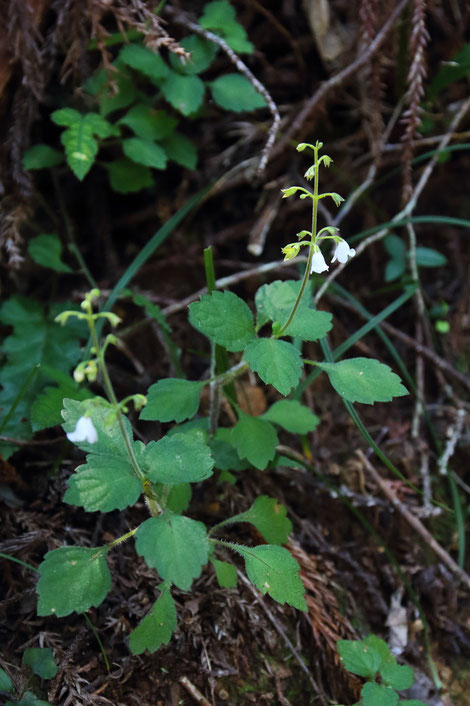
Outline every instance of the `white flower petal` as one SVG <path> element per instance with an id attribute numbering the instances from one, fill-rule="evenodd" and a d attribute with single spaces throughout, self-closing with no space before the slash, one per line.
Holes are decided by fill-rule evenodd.
<path id="1" fill-rule="evenodd" d="M 311 263 L 310 274 L 314 273 L 321 273 L 330 269 L 328 266 L 321 251 L 314 251 Z"/>
<path id="2" fill-rule="evenodd" d="M 344 240 L 341 240 L 337 245 L 333 254 L 332 263 L 337 261 L 343 264 L 347 262 L 349 257 L 353 257 L 356 253 L 355 249 L 349 247 L 348 243 Z"/>
<path id="3" fill-rule="evenodd" d="M 73 432 L 66 433 L 67 438 L 72 442 L 77 442 L 86 441 L 91 444 L 96 443 L 99 437 L 90 417 L 80 417 Z"/>

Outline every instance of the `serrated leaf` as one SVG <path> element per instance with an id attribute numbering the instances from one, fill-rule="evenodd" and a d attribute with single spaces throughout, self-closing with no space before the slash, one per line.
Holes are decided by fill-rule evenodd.
<path id="1" fill-rule="evenodd" d="M 138 444 L 139 452 L 139 460 L 146 475 L 154 482 L 159 482 L 170 486 L 185 483 L 192 483 L 201 481 L 210 477 L 213 473 L 214 462 L 211 456 L 209 448 L 202 433 L 196 430 L 191 433 L 176 433 L 170 436 L 165 436 L 157 442 L 152 441 L 145 446 Z"/>
<path id="2" fill-rule="evenodd" d="M 168 422 L 172 421 L 179 422 L 192 418 L 197 412 L 200 401 L 200 396 L 203 385 L 203 383 L 176 378 L 167 378 L 159 381 L 150 387 L 147 394 L 147 404 L 143 409 L 140 415 L 140 419 L 145 420 L 152 420 L 164 422 Z"/>
<path id="3" fill-rule="evenodd" d="M 302 360 L 299 351 L 290 343 L 276 339 L 261 338 L 251 341 L 246 347 L 243 358 L 265 383 L 273 385 L 285 397 L 298 384 L 302 371 Z"/>
<path id="4" fill-rule="evenodd" d="M 286 516 L 286 508 L 276 500 L 263 495 L 257 498 L 250 509 L 231 518 L 223 523 L 246 522 L 253 524 L 269 544 L 284 544 L 287 540 L 288 536 L 292 530 L 292 523 Z"/>
<path id="5" fill-rule="evenodd" d="M 361 695 L 363 706 L 397 706 L 399 698 L 395 690 L 387 686 L 373 682 L 368 682 L 362 687 Z"/>
<path id="6" fill-rule="evenodd" d="M 68 480 L 68 488 L 63 499 L 66 504 L 82 507 L 89 512 L 97 511 L 108 512 L 116 509 L 121 510 L 135 504 L 142 491 L 142 484 L 134 474 L 129 461 L 115 455 L 95 454 L 88 454 L 86 464 L 80 465 Z"/>
<path id="7" fill-rule="evenodd" d="M 82 181 L 92 166 L 98 151 L 98 143 L 95 139 L 95 135 L 102 138 L 108 137 L 113 132 L 110 124 L 101 116 L 95 113 L 81 114 L 71 109 L 60 109 L 51 113 L 51 119 L 57 124 L 68 128 L 61 134 L 61 141 L 65 148 L 67 162 L 77 178 Z"/>
<path id="8" fill-rule="evenodd" d="M 129 646 L 132 654 L 136 655 L 141 654 L 146 650 L 153 654 L 162 644 L 168 644 L 177 626 L 177 617 L 175 604 L 168 587 L 165 587 L 157 600 L 149 612 L 135 629 L 131 633 L 129 639 Z"/>
<path id="9" fill-rule="evenodd" d="M 257 323 L 258 329 L 270 320 L 285 324 L 295 303 L 301 284 L 300 282 L 289 280 L 283 281 L 277 280 L 269 284 L 264 285 L 257 290 L 255 297 L 255 303 L 257 311 Z M 309 307 L 309 299 L 305 293 L 299 304 L 298 313 Z"/>
<path id="10" fill-rule="evenodd" d="M 373 679 L 381 667 L 383 661 L 381 656 L 375 648 L 360 641 L 339 640 L 337 643 L 337 648 L 342 662 L 347 670 L 359 676 Z"/>
<path id="11" fill-rule="evenodd" d="M 237 575 L 236 568 L 230 563 L 211 558 L 210 561 L 214 568 L 218 584 L 222 588 L 232 588 L 236 586 L 237 582 Z"/>
<path id="12" fill-rule="evenodd" d="M 121 50 L 118 61 L 127 65 L 143 74 L 153 81 L 158 83 L 167 76 L 169 70 L 168 66 L 159 54 L 144 46 L 139 44 L 129 44 Z"/>
<path id="13" fill-rule="evenodd" d="M 62 162 L 64 158 L 62 153 L 45 144 L 37 144 L 26 150 L 23 156 L 22 161 L 23 168 L 26 170 L 37 170 L 56 166 Z"/>
<path id="14" fill-rule="evenodd" d="M 258 93 L 250 81 L 240 74 L 226 74 L 209 83 L 210 88 L 214 101 L 224 109 L 236 112 L 249 111 L 261 108 L 266 107 L 266 101 L 262 95 Z"/>
<path id="15" fill-rule="evenodd" d="M 118 193 L 127 193 L 136 192 L 153 185 L 154 181 L 150 169 L 143 165 L 137 164 L 127 159 L 120 159 L 105 165 L 108 172 L 111 188 Z"/>
<path id="16" fill-rule="evenodd" d="M 202 80 L 197 76 L 185 76 L 171 70 L 161 86 L 164 97 L 174 108 L 185 116 L 188 116 L 194 113 L 202 106 L 205 90 L 205 86 Z"/>
<path id="17" fill-rule="evenodd" d="M 97 441 L 91 445 L 88 441 L 74 442 L 76 446 L 86 453 L 91 454 L 116 456 L 127 461 L 128 457 L 126 445 L 122 436 L 121 431 L 109 406 L 99 404 L 101 398 L 96 398 L 97 403 L 91 407 L 89 403 L 64 398 L 62 415 L 63 421 L 63 428 L 66 433 L 72 432 L 75 428 L 79 418 L 87 414 L 91 419 L 98 436 Z M 128 419 L 124 416 L 123 421 L 129 440 L 133 439 L 131 426 Z"/>
<path id="18" fill-rule="evenodd" d="M 232 429 L 223 429 L 219 428 L 216 433 L 216 437 L 210 442 L 211 449 L 216 469 L 223 471 L 243 471 L 250 467 L 250 463 L 241 459 L 232 443 L 228 439 L 220 437 L 220 431 L 228 432 L 227 436 L 230 437 Z"/>
<path id="19" fill-rule="evenodd" d="M 119 123 L 124 124 L 128 127 L 139 137 L 146 140 L 159 140 L 169 137 L 179 121 L 172 117 L 162 110 L 156 110 L 144 104 L 140 103 L 130 109 L 123 118 L 120 119 Z"/>
<path id="20" fill-rule="evenodd" d="M 282 604 L 287 603 L 302 611 L 308 611 L 304 596 L 305 589 L 299 574 L 299 565 L 287 549 L 278 546 L 264 545 L 253 547 L 247 547 L 236 545 L 232 547 L 244 557 L 247 576 L 254 585 L 264 594 L 269 594 L 273 599 Z"/>
<path id="21" fill-rule="evenodd" d="M 105 598 L 111 587 L 111 577 L 105 557 L 100 549 L 83 547 L 63 547 L 46 554 L 38 570 L 41 575 L 36 589 L 39 595 L 37 612 L 39 616 L 45 616 L 53 614 L 59 617 L 63 617 L 73 612 L 81 613 L 86 611 L 92 606 L 97 607 Z"/>
<path id="22" fill-rule="evenodd" d="M 110 72 L 105 69 L 95 72 L 85 84 L 82 89 L 91 95 L 96 96 L 99 103 L 100 115 L 106 116 L 116 111 L 127 107 L 137 98 L 137 89 L 135 80 L 130 74 L 119 69 L 116 61 L 113 66 L 114 70 Z M 119 131 L 116 125 L 112 125 L 113 134 L 119 135 Z"/>
<path id="23" fill-rule="evenodd" d="M 264 419 L 280 426 L 291 433 L 298 434 L 306 434 L 314 430 L 321 420 L 309 410 L 310 409 L 296 400 L 281 400 L 276 402 L 262 415 L 262 419 Z"/>
<path id="24" fill-rule="evenodd" d="M 238 422 L 231 432 L 231 441 L 235 447 L 240 458 L 246 458 L 252 465 L 261 470 L 264 470 L 270 461 L 274 458 L 276 447 L 279 443 L 278 437 L 275 428 L 268 422 L 262 419 L 242 414 Z"/>
<path id="25" fill-rule="evenodd" d="M 203 295 L 199 302 L 194 302 L 189 306 L 190 314 L 190 323 L 211 339 L 231 352 L 241 351 L 255 337 L 254 320 L 253 315 L 247 304 L 236 295 L 228 291 L 221 292 L 215 291 L 211 294 Z"/>
<path id="26" fill-rule="evenodd" d="M 390 662 L 383 665 L 380 669 L 380 673 L 384 683 L 397 690 L 402 690 L 407 689 L 412 685 L 414 680 L 413 671 L 408 665 L 399 665 L 394 662 Z"/>
<path id="27" fill-rule="evenodd" d="M 6 672 L 1 667 L 0 670 L 0 691 L 13 691 L 13 684 L 10 678 Z"/>
<path id="28" fill-rule="evenodd" d="M 149 140 L 145 140 L 138 137 L 134 137 L 122 140 L 122 148 L 125 155 L 134 162 L 157 169 L 165 169 L 167 164 L 167 156 L 165 150 L 160 146 Z"/>
<path id="29" fill-rule="evenodd" d="M 32 259 L 38 264 L 56 271 L 69 273 L 74 271 L 69 266 L 62 261 L 62 244 L 59 238 L 56 234 L 42 234 L 28 241 L 28 251 Z"/>
<path id="30" fill-rule="evenodd" d="M 34 401 L 31 407 L 31 421 L 33 432 L 59 425 L 63 422 L 62 416 L 63 400 L 66 398 L 82 401 L 94 397 L 93 393 L 89 390 L 85 388 L 81 388 L 71 379 L 66 383 L 61 383 L 58 387 L 48 386 L 43 391 Z"/>
<path id="31" fill-rule="evenodd" d="M 379 654 L 382 660 L 382 664 L 392 663 L 396 663 L 396 658 L 391 652 L 386 642 L 382 639 L 373 634 L 372 634 L 363 640 L 363 642 L 366 646 L 371 647 Z"/>
<path id="32" fill-rule="evenodd" d="M 188 137 L 176 131 L 165 139 L 162 143 L 169 159 L 186 168 L 192 170 L 196 168 L 197 164 L 197 150 L 195 145 Z"/>
<path id="33" fill-rule="evenodd" d="M 22 658 L 23 664 L 28 665 L 36 675 L 43 679 L 51 679 L 56 676 L 58 669 L 51 649 L 46 647 L 47 648 L 27 648 L 24 652 Z"/>
<path id="34" fill-rule="evenodd" d="M 433 249 L 425 247 L 419 246 L 416 249 L 416 262 L 418 266 L 425 267 L 439 267 L 447 264 L 447 258 L 441 253 Z"/>
<path id="35" fill-rule="evenodd" d="M 305 341 L 315 341 L 325 336 L 332 329 L 332 315 L 328 312 L 320 311 L 308 308 L 304 308 L 296 312 L 292 321 L 287 328 L 282 334 L 284 336 L 299 337 Z"/>
<path id="36" fill-rule="evenodd" d="M 374 402 L 383 402 L 390 401 L 395 397 L 400 397 L 409 393 L 401 383 L 399 376 L 392 372 L 390 367 L 376 360 L 362 357 L 358 357 L 334 363 L 317 363 L 318 367 L 327 372 L 331 383 L 340 396 L 352 402 L 358 402 L 366 404 L 374 404 Z"/>
<path id="37" fill-rule="evenodd" d="M 201 73 L 209 67 L 216 55 L 218 48 L 214 43 L 196 35 L 190 35 L 179 41 L 183 49 L 190 53 L 190 59 L 186 60 L 182 57 L 173 53 L 170 56 L 170 62 L 174 70 L 184 75 L 192 75 Z"/>
<path id="38" fill-rule="evenodd" d="M 143 556 L 148 566 L 157 570 L 161 578 L 172 583 L 182 590 L 188 590 L 194 579 L 199 577 L 203 567 L 208 561 L 209 544 L 206 529 L 203 524 L 181 515 L 167 513 L 157 518 L 149 518 L 139 528 L 136 534 L 136 550 L 139 555 Z"/>
<path id="39" fill-rule="evenodd" d="M 214 31 L 222 36 L 228 44 L 235 52 L 242 53 L 252 53 L 254 49 L 252 44 L 248 41 L 245 29 L 236 21 L 236 14 L 234 9 L 227 0 L 215 0 L 214 2 L 206 3 L 201 17 L 199 23 L 205 28 Z"/>

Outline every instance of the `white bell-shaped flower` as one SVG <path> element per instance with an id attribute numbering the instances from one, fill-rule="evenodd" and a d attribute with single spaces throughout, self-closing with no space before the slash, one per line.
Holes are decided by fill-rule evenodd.
<path id="1" fill-rule="evenodd" d="M 72 442 L 79 442 L 86 441 L 91 444 L 95 443 L 98 439 L 97 432 L 90 417 L 80 417 L 73 432 L 66 433 L 67 438 Z"/>
<path id="2" fill-rule="evenodd" d="M 356 253 L 355 249 L 349 247 L 348 243 L 344 240 L 341 240 L 336 246 L 332 259 L 332 263 L 337 261 L 343 264 L 347 262 L 349 257 L 353 257 Z"/>
<path id="3" fill-rule="evenodd" d="M 320 250 L 316 250 L 313 254 L 311 263 L 310 274 L 314 273 L 321 273 L 325 271 L 330 270 L 325 260 L 323 255 Z"/>

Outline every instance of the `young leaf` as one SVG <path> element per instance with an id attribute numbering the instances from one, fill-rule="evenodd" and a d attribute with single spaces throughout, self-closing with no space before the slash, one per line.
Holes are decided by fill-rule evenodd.
<path id="1" fill-rule="evenodd" d="M 27 648 L 24 652 L 22 658 L 23 664 L 28 665 L 35 674 L 43 679 L 51 679 L 56 676 L 58 669 L 53 656 L 52 650 L 49 648 Z"/>
<path id="2" fill-rule="evenodd" d="M 278 425 L 294 434 L 306 434 L 314 430 L 321 420 L 309 410 L 310 409 L 299 402 L 295 400 L 281 400 L 274 403 L 262 416 L 261 418 Z"/>
<path id="3" fill-rule="evenodd" d="M 143 165 L 137 164 L 126 158 L 105 164 L 108 173 L 111 187 L 116 192 L 125 194 L 127 193 L 136 192 L 153 185 L 154 181 L 150 169 Z"/>
<path id="4" fill-rule="evenodd" d="M 257 290 L 255 297 L 255 303 L 257 311 L 257 324 L 259 328 L 265 324 L 269 320 L 279 322 L 284 325 L 295 303 L 300 287 L 300 282 L 291 280 L 283 281 L 278 280 L 267 285 L 264 285 Z M 297 313 L 298 313 L 309 307 L 309 298 L 304 294 L 300 303 Z"/>
<path id="5" fill-rule="evenodd" d="M 13 688 L 13 683 L 11 679 L 7 673 L 1 667 L 0 670 L 0 691 L 13 691 L 14 687 Z"/>
<path id="6" fill-rule="evenodd" d="M 266 107 L 266 102 L 263 96 L 257 91 L 249 80 L 240 74 L 226 74 L 209 83 L 209 86 L 214 100 L 219 106 L 227 110 L 236 112 L 249 111 Z"/>
<path id="7" fill-rule="evenodd" d="M 263 471 L 275 455 L 275 450 L 279 442 L 275 428 L 268 422 L 258 418 L 242 414 L 238 422 L 231 432 L 231 440 L 237 451 L 240 458 L 246 458 L 252 465 Z"/>
<path id="8" fill-rule="evenodd" d="M 290 343 L 281 340 L 265 338 L 261 338 L 252 341 L 248 344 L 244 352 L 244 358 L 254 372 L 267 384 L 273 385 L 285 397 L 297 385 L 302 373 L 302 361 L 299 351 Z"/>
<path id="9" fill-rule="evenodd" d="M 192 303 L 189 307 L 191 324 L 217 343 L 232 352 L 241 351 L 255 336 L 253 315 L 247 304 L 236 295 L 228 291 L 221 292 L 215 291 L 211 294 L 203 295 L 199 302 Z"/>
<path id="10" fill-rule="evenodd" d="M 145 140 L 138 137 L 132 137 L 122 141 L 122 148 L 125 155 L 132 161 L 145 166 L 157 169 L 165 169 L 167 164 L 167 156 L 165 150 L 160 146 L 149 140 Z"/>
<path id="11" fill-rule="evenodd" d="M 364 706 L 397 706 L 399 697 L 395 690 L 387 686 L 373 682 L 368 682 L 363 687 L 361 691 L 362 702 Z"/>
<path id="12" fill-rule="evenodd" d="M 230 563 L 211 558 L 210 561 L 214 568 L 218 584 L 222 588 L 232 588 L 236 586 L 237 582 L 237 575 L 236 568 Z"/>
<path id="13" fill-rule="evenodd" d="M 145 46 L 138 44 L 127 44 L 121 51 L 118 59 L 119 63 L 123 63 L 146 76 L 154 82 L 158 83 L 168 75 L 169 69 L 167 65 L 160 55 Z"/>
<path id="14" fill-rule="evenodd" d="M 192 170 L 196 169 L 197 163 L 197 150 L 193 142 L 187 137 L 179 132 L 176 131 L 165 139 L 162 144 L 166 152 L 169 159 L 186 168 Z"/>
<path id="15" fill-rule="evenodd" d="M 41 575 L 36 589 L 39 595 L 37 612 L 39 616 L 45 616 L 53 614 L 59 617 L 63 617 L 73 612 L 81 613 L 87 611 L 91 607 L 100 605 L 111 588 L 111 577 L 105 557 L 100 549 L 94 548 L 67 546 L 47 553 L 39 567 L 39 571 Z"/>
<path id="16" fill-rule="evenodd" d="M 157 442 L 152 441 L 145 446 L 140 444 L 136 445 L 139 450 L 139 459 L 145 472 L 152 482 L 159 482 L 170 486 L 185 483 L 192 483 L 201 481 L 210 477 L 213 472 L 214 462 L 211 456 L 209 447 L 206 443 L 202 433 L 197 431 L 189 434 L 179 433 L 164 437 Z"/>
<path id="17" fill-rule="evenodd" d="M 45 144 L 37 144 L 26 150 L 23 156 L 22 161 L 23 168 L 26 170 L 37 170 L 56 166 L 63 161 L 63 154 L 57 150 L 56 150 Z"/>
<path id="18" fill-rule="evenodd" d="M 112 72 L 112 77 L 108 76 L 110 72 L 104 69 L 96 72 L 88 80 L 83 87 L 83 90 L 89 94 L 97 97 L 99 103 L 100 115 L 106 116 L 113 112 L 128 107 L 137 98 L 137 89 L 134 77 L 118 68 L 117 61 L 113 67 L 118 70 Z M 119 126 L 113 125 L 113 134 L 119 135 Z"/>
<path id="19" fill-rule="evenodd" d="M 233 545 L 234 549 L 244 557 L 247 576 L 254 585 L 264 594 L 269 594 L 273 599 L 282 604 L 287 603 L 302 611 L 306 611 L 307 607 L 304 596 L 305 589 L 299 574 L 299 566 L 288 550 L 282 547 L 269 545 L 262 545 L 254 547 L 246 547 L 239 545 Z"/>
<path id="20" fill-rule="evenodd" d="M 288 536 L 292 530 L 292 523 L 286 516 L 286 508 L 274 499 L 263 495 L 257 498 L 250 509 L 231 518 L 223 524 L 238 522 L 247 522 L 253 524 L 269 544 L 284 544 L 287 540 Z"/>
<path id="21" fill-rule="evenodd" d="M 145 140 L 160 140 L 168 137 L 172 133 L 178 122 L 176 119 L 170 116 L 164 111 L 160 110 L 156 110 L 144 104 L 140 103 L 130 109 L 126 114 L 119 122 L 127 126 L 139 137 Z"/>
<path id="22" fill-rule="evenodd" d="M 174 421 L 178 423 L 191 418 L 197 413 L 200 401 L 200 395 L 203 383 L 176 378 L 167 378 L 159 381 L 150 387 L 147 394 L 147 404 L 143 409 L 140 415 L 140 419 L 145 420 L 153 420 L 163 422 L 167 422 Z"/>
<path id="23" fill-rule="evenodd" d="M 129 638 L 129 645 L 131 652 L 135 655 L 142 654 L 146 649 L 151 653 L 155 652 L 163 644 L 168 644 L 177 626 L 177 617 L 175 604 L 170 592 L 169 587 L 165 585 L 161 594 L 149 612 L 132 632 Z"/>
<path id="24" fill-rule="evenodd" d="M 28 251 L 32 259 L 38 264 L 56 271 L 61 272 L 69 273 L 74 271 L 69 266 L 62 261 L 62 244 L 59 238 L 56 234 L 42 234 L 28 241 Z"/>
<path id="25" fill-rule="evenodd" d="M 382 664 L 392 663 L 396 664 L 396 660 L 395 656 L 391 653 L 390 649 L 385 641 L 373 634 L 371 634 L 366 638 L 362 641 L 366 646 L 374 649 L 380 656 L 382 660 Z"/>
<path id="26" fill-rule="evenodd" d="M 196 112 L 202 105 L 204 96 L 205 88 L 203 81 L 198 76 L 185 76 L 171 70 L 161 87 L 163 94 L 167 101 L 177 110 L 185 116 L 188 116 Z"/>
<path id="27" fill-rule="evenodd" d="M 82 507 L 89 512 L 97 511 L 109 512 L 115 509 L 122 510 L 127 507 L 134 505 L 142 491 L 141 483 L 134 473 L 128 460 L 114 455 L 94 454 L 88 454 L 87 463 L 78 467 L 75 472 L 68 480 L 68 488 L 63 499 L 66 504 Z"/>
<path id="28" fill-rule="evenodd" d="M 190 75 L 199 74 L 209 67 L 216 55 L 218 48 L 216 44 L 196 35 L 189 35 L 181 40 L 180 44 L 186 51 L 190 53 L 190 60 L 185 60 L 183 56 L 178 56 L 173 53 L 170 56 L 170 62 L 173 68 L 178 72 L 184 75 Z"/>
<path id="29" fill-rule="evenodd" d="M 222 36 L 230 47 L 237 53 L 252 53 L 254 49 L 253 45 L 248 41 L 246 32 L 242 26 L 236 20 L 236 14 L 234 9 L 227 0 L 216 0 L 213 2 L 205 3 L 203 13 L 199 21 L 204 28 L 214 31 Z"/>
<path id="30" fill-rule="evenodd" d="M 61 134 L 61 141 L 65 148 L 67 162 L 77 178 L 82 181 L 92 166 L 98 150 L 98 144 L 94 136 L 104 138 L 110 136 L 112 132 L 111 126 L 101 115 L 94 113 L 90 113 L 83 115 L 70 108 L 55 110 L 51 115 L 51 119 L 57 124 L 68 128 Z"/>
<path id="31" fill-rule="evenodd" d="M 325 336 L 332 329 L 332 316 L 329 312 L 319 311 L 308 308 L 304 308 L 297 311 L 292 321 L 282 335 L 285 336 L 298 337 L 305 341 L 315 341 Z"/>
<path id="32" fill-rule="evenodd" d="M 400 397 L 409 393 L 401 383 L 399 376 L 392 372 L 390 367 L 376 360 L 362 357 L 358 357 L 341 361 L 337 363 L 317 363 L 318 367 L 327 372 L 331 383 L 340 396 L 352 402 L 358 402 L 366 404 L 373 404 L 379 402 L 391 401 L 393 397 Z"/>
<path id="33" fill-rule="evenodd" d="M 167 513 L 157 518 L 153 517 L 145 521 L 139 528 L 136 534 L 136 550 L 139 555 L 143 556 L 148 566 L 157 570 L 162 579 L 171 582 L 184 591 L 189 589 L 194 579 L 200 576 L 202 568 L 208 561 L 209 544 L 206 529 L 203 524 L 184 516 Z"/>
<path id="34" fill-rule="evenodd" d="M 337 643 L 337 648 L 342 662 L 347 670 L 359 676 L 374 679 L 382 664 L 382 657 L 375 648 L 360 641 L 339 640 Z"/>
<path id="35" fill-rule="evenodd" d="M 413 671 L 408 665 L 399 665 L 394 662 L 390 662 L 383 665 L 380 669 L 380 673 L 384 683 L 397 690 L 402 690 L 407 689 L 412 685 L 414 680 Z"/>

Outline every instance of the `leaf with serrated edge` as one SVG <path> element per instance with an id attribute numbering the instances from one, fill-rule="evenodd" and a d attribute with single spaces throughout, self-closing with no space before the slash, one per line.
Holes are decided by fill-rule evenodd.
<path id="1" fill-rule="evenodd" d="M 397 706 L 399 699 L 399 697 L 395 690 L 387 686 L 373 682 L 368 682 L 363 687 L 361 693 L 362 702 L 364 706 Z"/>
<path id="2" fill-rule="evenodd" d="M 255 297 L 255 303 L 257 311 L 257 322 L 259 327 L 263 325 L 268 321 L 277 321 L 284 325 L 295 303 L 300 287 L 300 282 L 291 280 L 282 281 L 277 280 L 269 284 L 264 285 L 257 290 Z M 305 293 L 299 304 L 298 312 L 308 308 L 309 303 L 309 299 Z"/>
<path id="3" fill-rule="evenodd" d="M 38 569 L 41 576 L 37 585 L 37 590 L 39 597 L 37 612 L 39 616 L 55 615 L 59 617 L 63 617 L 73 612 L 81 613 L 86 611 L 92 606 L 96 607 L 100 605 L 111 588 L 111 577 L 105 557 L 100 549 L 84 547 L 63 547 L 46 554 Z"/>
<path id="4" fill-rule="evenodd" d="M 395 397 L 399 397 L 409 393 L 401 383 L 399 376 L 392 372 L 390 367 L 376 360 L 362 357 L 358 357 L 335 363 L 317 363 L 318 367 L 327 372 L 332 385 L 339 395 L 351 402 L 358 402 L 367 404 L 390 401 Z"/>
<path id="5" fill-rule="evenodd" d="M 302 360 L 299 351 L 290 343 L 281 340 L 266 338 L 261 338 L 252 341 L 245 347 L 244 358 L 252 370 L 257 373 L 264 383 L 273 385 L 285 397 L 298 383 L 302 373 Z"/>
<path id="6" fill-rule="evenodd" d="M 57 675 L 58 668 L 54 660 L 53 654 L 51 649 L 46 647 L 47 648 L 27 648 L 24 652 L 22 658 L 22 662 L 30 667 L 34 674 L 44 679 L 52 679 Z"/>
<path id="7" fill-rule="evenodd" d="M 200 396 L 203 383 L 176 378 L 168 378 L 161 380 L 150 386 L 147 395 L 147 403 L 140 415 L 140 419 L 145 420 L 153 420 L 163 422 L 167 422 L 174 421 L 178 423 L 191 418 L 195 415 L 198 409 L 200 401 Z"/>
<path id="8" fill-rule="evenodd" d="M 132 137 L 122 141 L 122 148 L 125 155 L 133 162 L 149 167 L 162 170 L 166 168 L 167 164 L 167 156 L 165 150 L 159 145 L 150 140 L 146 140 L 138 137 Z"/>
<path id="9" fill-rule="evenodd" d="M 270 461 L 275 457 L 276 446 L 280 443 L 275 429 L 270 423 L 258 418 L 242 414 L 238 422 L 231 432 L 231 441 L 235 447 L 240 458 L 245 458 L 253 465 L 260 470 L 264 470 Z"/>
<path id="10" fill-rule="evenodd" d="M 33 260 L 40 265 L 54 270 L 59 272 L 70 273 L 74 271 L 66 264 L 62 260 L 62 244 L 57 234 L 42 234 L 28 241 L 28 252 Z"/>
<path id="11" fill-rule="evenodd" d="M 82 402 L 72 399 L 64 399 L 62 415 L 64 421 L 63 428 L 66 433 L 72 432 L 75 428 L 79 418 L 87 412 L 91 419 L 98 435 L 97 441 L 92 444 L 86 441 L 74 442 L 76 446 L 86 453 L 112 455 L 118 456 L 124 459 L 128 459 L 127 449 L 119 426 L 112 417 L 113 411 L 107 406 L 90 406 L 90 402 Z M 124 427 L 130 440 L 133 438 L 131 426 L 128 419 L 123 417 Z"/>
<path id="12" fill-rule="evenodd" d="M 224 522 L 224 524 L 235 522 L 248 522 L 254 525 L 264 538 L 270 544 L 284 544 L 287 540 L 288 536 L 292 530 L 292 523 L 286 516 L 286 508 L 276 500 L 263 495 L 257 498 L 250 509 L 235 516 Z"/>
<path id="13" fill-rule="evenodd" d="M 64 502 L 68 504 L 82 507 L 89 512 L 97 511 L 109 512 L 115 509 L 122 510 L 130 506 L 134 505 L 142 491 L 142 487 L 139 480 L 134 474 L 129 461 L 114 455 L 94 454 L 88 454 L 86 465 L 79 466 L 69 479 L 69 487 L 64 496 Z"/>
<path id="14" fill-rule="evenodd" d="M 314 310 L 314 309 L 305 308 L 296 312 L 292 321 L 287 328 L 282 334 L 283 336 L 298 337 L 305 341 L 315 341 L 324 337 L 332 329 L 332 315 L 327 312 Z"/>
<path id="15" fill-rule="evenodd" d="M 231 352 L 241 351 L 255 336 L 253 315 L 247 304 L 236 295 L 228 291 L 220 292 L 216 291 L 211 294 L 202 296 L 200 301 L 192 303 L 189 307 L 190 313 L 190 323 L 207 336 Z"/>
<path id="16" fill-rule="evenodd" d="M 249 111 L 266 107 L 266 102 L 263 96 L 258 92 L 247 78 L 237 73 L 232 74 L 226 74 L 219 77 L 209 84 L 214 101 L 224 109 L 236 112 Z"/>
<path id="17" fill-rule="evenodd" d="M 165 436 L 157 442 L 152 441 L 144 447 L 139 445 L 139 460 L 144 471 L 150 480 L 168 485 L 175 485 L 183 483 L 195 483 L 209 478 L 213 472 L 214 462 L 210 453 L 210 449 L 205 440 L 203 433 L 196 430 L 190 433 L 176 433 L 170 436 Z"/>
<path id="18" fill-rule="evenodd" d="M 200 576 L 203 565 L 207 563 L 209 546 L 206 529 L 203 524 L 184 516 L 167 513 L 157 518 L 149 518 L 139 528 L 136 534 L 136 549 L 139 555 L 143 556 L 148 566 L 157 570 L 162 579 L 173 583 L 182 590 L 188 590 L 194 579 Z"/>
<path id="19" fill-rule="evenodd" d="M 262 418 L 280 426 L 291 433 L 298 434 L 306 434 L 314 430 L 320 422 L 319 418 L 311 412 L 309 408 L 295 400 L 279 400 L 272 405 L 262 416 Z"/>
<path id="20" fill-rule="evenodd" d="M 369 678 L 374 678 L 381 666 L 383 661 L 381 656 L 375 648 L 360 641 L 339 640 L 337 643 L 337 648 L 342 662 L 347 670 L 359 676 Z"/>
<path id="21" fill-rule="evenodd" d="M 185 76 L 171 70 L 161 86 L 162 91 L 167 101 L 177 110 L 185 116 L 188 116 L 194 113 L 202 106 L 205 90 L 205 86 L 202 80 L 197 76 Z"/>
<path id="22" fill-rule="evenodd" d="M 397 690 L 401 690 L 408 689 L 414 682 L 413 671 L 408 665 L 399 665 L 393 662 L 385 664 L 381 667 L 380 672 L 383 682 L 388 685 Z"/>
<path id="23" fill-rule="evenodd" d="M 136 655 L 141 654 L 146 650 L 153 654 L 162 644 L 168 644 L 177 626 L 177 617 L 175 604 L 170 592 L 169 588 L 165 586 L 161 594 L 151 609 L 136 628 L 131 633 L 129 639 L 129 646 L 132 654 Z"/>

